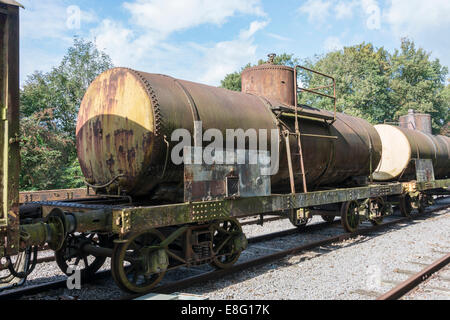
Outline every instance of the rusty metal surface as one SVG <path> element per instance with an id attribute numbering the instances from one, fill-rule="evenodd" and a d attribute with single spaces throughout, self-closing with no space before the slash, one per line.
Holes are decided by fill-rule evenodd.
<path id="1" fill-rule="evenodd" d="M 264 97 L 293 107 L 295 102 L 294 85 L 294 69 L 290 67 L 271 64 L 270 63 L 246 69 L 242 72 L 242 92 Z"/>
<path id="2" fill-rule="evenodd" d="M 177 143 L 171 143 L 169 149 L 164 139 L 169 140 L 174 129 L 185 128 L 194 136 L 194 120 L 201 119 L 204 130 L 211 128 L 219 129 L 225 135 L 227 129 L 241 128 L 245 130 L 250 128 L 269 129 L 276 128 L 274 117 L 261 102 L 258 97 L 180 80 L 166 76 L 139 72 L 118 68 L 106 72 L 91 84 L 80 108 L 77 130 L 77 148 L 82 170 L 87 179 L 94 184 L 103 184 L 122 174 L 122 178 L 118 179 L 121 189 L 132 195 L 147 195 L 160 182 L 183 182 L 183 166 L 173 166 L 170 160 L 166 169 L 166 156 Z M 110 192 L 116 191 L 118 184 L 111 186 Z"/>
<path id="3" fill-rule="evenodd" d="M 119 234 L 125 234 L 130 231 L 138 232 L 147 230 L 152 228 L 193 223 L 204 223 L 210 221 L 232 217 L 237 218 L 283 211 L 288 210 L 356 200 L 374 198 L 382 196 L 402 194 L 404 186 L 400 183 L 387 184 L 345 189 L 338 189 L 290 195 L 274 195 L 261 197 L 230 199 L 219 201 L 209 201 L 146 207 L 112 207 L 112 232 Z"/>
<path id="4" fill-rule="evenodd" d="M 2 233 L 6 231 L 3 228 L 7 226 L 8 201 L 7 196 L 7 183 L 8 175 L 7 177 L 8 148 L 6 142 L 8 138 L 8 123 L 5 114 L 7 112 L 8 96 L 7 86 L 8 78 L 8 61 L 7 57 L 8 39 L 8 34 L 7 30 L 8 18 L 7 14 L 0 13 L 0 18 L 0 64 L 0 106 L 1 110 L 0 131 L 0 150 L 1 154 L 0 159 L 0 182 L 1 210 L 0 214 Z"/>
<path id="5" fill-rule="evenodd" d="M 257 163 L 253 164 L 249 161 L 250 153 L 248 150 L 243 150 L 245 157 L 245 164 L 226 164 L 225 159 L 237 156 L 237 152 L 231 152 L 222 151 L 219 155 L 217 151 L 213 158 L 214 163 L 210 165 L 204 164 L 194 164 L 194 158 L 195 148 L 191 148 L 189 153 L 186 147 L 184 154 L 186 158 L 185 163 L 184 180 L 184 188 L 185 202 L 221 200 L 232 197 L 239 198 L 265 196 L 269 196 L 271 192 L 270 176 L 262 173 L 270 171 L 270 156 L 268 151 L 259 154 L 259 157 L 264 157 Z M 230 179 L 236 179 L 236 190 L 232 191 Z M 218 163 L 217 159 L 224 159 L 219 161 L 225 163 Z M 186 161 L 191 154 L 189 161 Z"/>
<path id="6" fill-rule="evenodd" d="M 376 168 L 381 158 L 381 141 L 378 134 L 372 126 L 365 120 L 338 113 L 336 122 L 331 126 L 316 120 L 305 118 L 300 118 L 299 125 L 301 129 L 304 164 L 308 184 L 312 190 L 322 185 L 336 185 L 343 182 L 349 178 L 362 176 L 369 177 L 372 168 Z M 294 118 L 282 115 L 281 119 L 290 127 L 291 131 L 295 130 Z M 291 153 L 298 153 L 296 137 L 290 136 Z M 287 157 L 284 151 L 280 151 L 280 167 L 287 167 Z M 301 172 L 299 161 L 293 161 L 294 167 L 294 172 Z M 327 139 L 319 138 L 313 135 L 336 137 L 338 139 Z M 333 113 L 326 111 L 320 111 L 320 113 L 333 117 Z M 300 186 L 302 177 L 297 176 L 296 184 Z M 275 185 L 272 190 L 277 190 Z"/>
<path id="7" fill-rule="evenodd" d="M 442 180 L 438 180 L 427 182 L 419 182 L 415 183 L 415 189 L 418 191 L 423 191 L 436 189 L 443 188 L 450 188 L 450 179 L 440 179 Z"/>
<path id="8" fill-rule="evenodd" d="M 2 205 L 0 215 L 0 245 L 1 249 L 6 249 L 6 254 L 13 254 L 17 252 L 19 240 L 19 183 L 20 161 L 19 138 L 19 8 L 16 4 L 10 3 L 0 4 L 3 10 L 0 14 L 0 106 L 1 113 L 0 136 L 1 161 L 0 168 L 0 193 Z M 8 238 L 5 244 L 5 234 Z"/>
<path id="9" fill-rule="evenodd" d="M 31 202 L 52 201 L 56 201 L 71 200 L 82 199 L 92 197 L 96 197 L 93 195 L 88 193 L 87 188 L 81 188 L 79 189 L 68 189 L 52 190 L 25 192 L 20 192 L 19 196 L 19 200 L 20 204 L 30 203 Z"/>
<path id="10" fill-rule="evenodd" d="M 160 183 L 172 183 L 176 185 L 183 181 L 183 166 L 176 166 L 166 160 L 176 143 L 167 144 L 174 129 L 185 128 L 194 136 L 194 121 L 202 120 L 203 130 L 214 128 L 220 130 L 225 135 L 227 129 L 264 129 L 269 130 L 278 128 L 278 123 L 272 110 L 286 105 L 254 95 L 236 92 L 177 79 L 162 75 L 151 74 L 120 68 L 107 71 L 98 77 L 90 86 L 81 105 L 77 129 L 77 146 L 80 163 L 84 174 L 91 184 L 102 185 L 120 176 L 106 191 L 111 194 L 121 191 L 134 196 L 148 196 Z M 370 162 L 376 167 L 381 156 L 381 143 L 377 133 L 367 121 L 341 114 L 331 127 L 313 117 L 305 117 L 300 120 L 304 150 L 304 161 L 307 180 L 314 188 L 320 185 L 331 185 L 342 182 L 353 176 L 370 176 Z M 280 151 L 280 172 L 272 178 L 272 191 L 283 192 L 289 189 L 289 175 L 285 147 L 281 142 Z M 333 119 L 333 113 L 310 108 L 312 114 Z M 290 137 L 292 152 L 296 154 L 297 144 L 295 137 Z M 283 116 L 283 121 L 290 125 L 295 125 L 288 115 Z M 335 142 L 317 136 L 336 136 Z M 295 161 L 294 171 L 299 172 L 299 161 Z"/>
<path id="11" fill-rule="evenodd" d="M 430 182 L 435 180 L 433 164 L 431 159 L 415 159 L 415 163 L 417 182 Z"/>
<path id="12" fill-rule="evenodd" d="M 414 110 L 409 110 L 407 115 L 399 117 L 399 123 L 400 127 L 409 129 L 413 130 L 417 130 L 431 135 L 432 133 L 432 124 L 431 115 L 427 114 L 423 114 L 417 113 L 416 114 Z"/>

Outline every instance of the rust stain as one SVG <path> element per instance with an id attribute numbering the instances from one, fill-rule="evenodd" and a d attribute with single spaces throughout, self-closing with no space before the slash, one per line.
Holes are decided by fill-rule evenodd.
<path id="1" fill-rule="evenodd" d="M 286 66 L 276 65 L 268 63 L 255 67 L 245 69 L 242 74 L 242 92 L 254 94 L 292 106 L 294 105 L 294 69 Z"/>

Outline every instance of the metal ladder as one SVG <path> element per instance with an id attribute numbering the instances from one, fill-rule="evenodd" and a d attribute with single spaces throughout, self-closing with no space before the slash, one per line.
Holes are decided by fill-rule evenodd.
<path id="1" fill-rule="evenodd" d="M 295 132 L 288 130 L 285 131 L 284 134 L 286 141 L 286 148 L 287 154 L 288 164 L 290 179 L 291 190 L 292 194 L 296 194 L 295 179 L 293 169 L 293 164 L 290 143 L 289 139 L 291 135 L 295 136 L 297 140 L 297 144 L 299 153 L 293 155 L 299 155 L 300 159 L 300 163 L 301 171 L 298 175 L 302 175 L 303 186 L 303 190 L 306 194 L 308 192 L 307 188 L 307 184 L 305 172 L 303 153 L 301 139 L 301 135 L 299 123 L 298 118 L 298 108 L 296 105 L 295 110 Z"/>
<path id="2" fill-rule="evenodd" d="M 303 150 L 301 140 L 301 136 L 313 136 L 315 135 L 302 134 L 300 129 L 299 118 L 298 93 L 301 90 L 314 94 L 329 98 L 334 100 L 334 115 L 333 124 L 336 120 L 337 110 L 336 106 L 337 102 L 336 93 L 336 82 L 334 78 L 330 76 L 310 69 L 302 66 L 297 65 L 294 69 L 294 90 L 295 98 L 294 96 L 295 105 L 294 103 L 295 117 L 295 132 L 293 132 L 287 128 L 284 132 L 286 142 L 286 146 L 291 190 L 292 194 L 296 194 L 295 179 L 295 175 L 293 171 L 293 165 L 291 149 L 289 141 L 290 136 L 292 135 L 296 136 L 299 153 L 293 155 L 298 155 L 300 159 L 300 165 L 301 171 L 298 175 L 302 175 L 303 192 L 308 194 L 308 190 L 306 176 L 304 163 Z M 314 73 L 327 78 L 331 79 L 333 83 L 327 86 L 322 86 L 317 88 L 309 89 L 301 88 L 298 86 L 297 73 L 298 68 Z M 332 96 L 316 91 L 320 89 L 332 88 L 334 89 L 334 96 Z M 329 138 L 338 138 L 329 136 Z"/>

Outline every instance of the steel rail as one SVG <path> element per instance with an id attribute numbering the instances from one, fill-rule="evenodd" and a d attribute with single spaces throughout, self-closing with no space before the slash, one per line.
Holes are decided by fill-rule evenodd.
<path id="1" fill-rule="evenodd" d="M 404 296 L 430 277 L 432 275 L 446 266 L 450 263 L 450 252 L 447 255 L 436 261 L 432 264 L 418 273 L 414 275 L 408 279 L 376 299 L 377 300 L 397 300 Z"/>
<path id="2" fill-rule="evenodd" d="M 9 289 L 12 291 L 8 292 L 0 293 L 0 301 L 5 300 L 16 300 L 26 296 L 30 296 L 53 290 L 59 289 L 67 287 L 67 279 L 62 280 L 58 280 L 40 284 L 33 285 L 25 287 L 19 287 L 16 289 Z M 95 278 L 88 283 L 93 283 L 100 280 L 109 278 L 111 275 L 110 270 L 106 270 L 96 273 Z"/>

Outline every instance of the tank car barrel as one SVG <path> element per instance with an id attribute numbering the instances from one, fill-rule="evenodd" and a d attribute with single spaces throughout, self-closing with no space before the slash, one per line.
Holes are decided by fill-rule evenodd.
<path id="1" fill-rule="evenodd" d="M 405 128 L 383 124 L 374 126 L 379 133 L 383 146 L 382 159 L 377 169 L 375 170 L 374 177 L 376 181 L 387 181 L 399 179 L 407 180 L 415 178 L 415 171 L 411 161 L 414 159 L 428 159 L 432 160 L 435 178 L 444 178 L 450 176 L 450 138 L 445 136 L 436 136 L 416 130 L 412 130 Z"/>
<path id="2" fill-rule="evenodd" d="M 160 188 L 167 185 L 179 186 L 183 181 L 183 166 L 172 162 L 170 156 L 178 142 L 170 140 L 176 128 L 188 131 L 195 144 L 198 139 L 194 125 L 201 120 L 203 132 L 213 129 L 222 133 L 222 148 L 228 147 L 228 138 L 226 133 L 230 130 L 257 131 L 271 133 L 258 141 L 259 146 L 272 151 L 272 132 L 294 131 L 294 120 L 290 115 L 295 109 L 294 68 L 269 64 L 244 70 L 242 82 L 244 92 L 238 92 L 177 79 L 167 76 L 120 68 L 111 69 L 102 74 L 90 85 L 81 104 L 77 125 L 77 148 L 79 160 L 84 176 L 95 185 L 102 186 L 111 182 L 102 192 L 116 195 L 120 192 L 135 197 L 148 197 L 159 193 Z M 301 106 L 300 129 L 306 179 L 309 185 L 317 186 L 336 186 L 353 177 L 368 177 L 372 167 L 377 167 L 381 156 L 381 141 L 375 129 L 365 120 L 338 113 L 334 122 L 324 120 L 335 118 L 331 112 Z M 279 172 L 271 177 L 272 190 L 278 192 L 288 191 L 290 177 L 285 140 L 280 136 L 276 137 L 280 142 L 279 150 Z M 292 135 L 288 140 L 292 152 L 293 172 L 301 172 L 297 139 Z M 295 175 L 296 184 L 302 184 L 300 176 Z M 210 144 L 205 140 L 200 147 L 205 147 Z"/>

